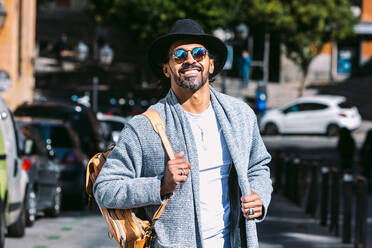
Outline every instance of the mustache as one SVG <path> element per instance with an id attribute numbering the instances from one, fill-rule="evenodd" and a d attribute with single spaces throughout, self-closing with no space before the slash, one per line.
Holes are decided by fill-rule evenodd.
<path id="1" fill-rule="evenodd" d="M 184 71 L 188 69 L 197 68 L 202 72 L 203 72 L 203 68 L 200 66 L 192 64 L 186 64 L 186 65 L 181 68 L 180 68 L 178 72 L 180 73 L 184 73 Z"/>

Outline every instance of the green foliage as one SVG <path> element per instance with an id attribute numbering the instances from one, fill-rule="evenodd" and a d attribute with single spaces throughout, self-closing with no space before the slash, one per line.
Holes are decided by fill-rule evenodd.
<path id="1" fill-rule="evenodd" d="M 237 18 L 238 8 L 243 0 L 210 0 L 196 1 L 174 0 L 92 0 L 90 4 L 90 9 L 94 16 L 95 21 L 100 24 L 114 25 L 127 30 L 144 40 L 151 40 L 160 35 L 165 34 L 176 20 L 184 18 L 192 18 L 201 24 L 206 31 L 210 31 L 218 27 L 223 27 Z"/>
<path id="2" fill-rule="evenodd" d="M 320 53 L 325 43 L 329 41 L 345 39 L 353 33 L 352 29 L 357 20 L 351 13 L 351 5 L 349 0 L 249 0 L 244 3 L 245 7 L 241 8 L 243 18 L 250 26 L 253 30 L 258 29 L 273 33 L 278 33 L 281 37 L 281 42 L 285 45 L 287 54 L 295 63 L 297 63 L 306 74 L 309 65 L 313 58 Z"/>
<path id="3" fill-rule="evenodd" d="M 282 43 L 286 46 L 287 55 L 302 68 L 305 74 L 312 59 L 319 53 L 326 42 L 333 40 L 341 40 L 352 34 L 352 28 L 357 20 L 353 17 L 350 8 L 350 0 L 208 0 L 196 1 L 174 0 L 90 0 L 90 9 L 94 16 L 95 21 L 99 24 L 108 25 L 115 25 L 122 29 L 129 31 L 136 37 L 140 37 L 144 41 L 152 40 L 156 37 L 167 32 L 172 24 L 177 20 L 183 18 L 191 18 L 200 23 L 207 32 L 219 27 L 225 27 L 243 22 L 247 23 L 252 31 L 256 30 L 280 34 Z"/>

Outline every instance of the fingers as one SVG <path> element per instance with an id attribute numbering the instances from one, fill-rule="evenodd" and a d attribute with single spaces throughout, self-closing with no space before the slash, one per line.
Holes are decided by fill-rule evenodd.
<path id="1" fill-rule="evenodd" d="M 179 158 L 183 158 L 184 154 L 184 152 L 182 151 L 180 152 L 175 155 L 176 159 Z"/>
<path id="2" fill-rule="evenodd" d="M 262 216 L 262 210 L 263 204 L 258 194 L 253 191 L 251 191 L 251 195 L 242 196 L 241 199 L 241 209 L 243 214 L 246 218 L 253 219 Z M 249 213 L 249 209 L 253 209 L 254 210 L 254 214 L 247 214 Z"/>
<path id="3" fill-rule="evenodd" d="M 186 161 L 183 157 L 184 156 L 184 152 L 182 151 L 178 153 L 175 156 L 176 158 L 172 160 L 171 159 L 168 163 L 168 165 L 170 165 L 174 166 L 179 165 L 179 167 L 183 167 L 182 168 L 191 170 L 192 168 L 191 164 Z"/>
<path id="4" fill-rule="evenodd" d="M 249 219 L 253 219 L 258 218 L 262 216 L 262 207 L 255 207 L 257 208 L 252 208 L 253 210 L 253 214 L 249 214 L 249 209 L 242 209 L 242 212 L 244 217 Z"/>
<path id="5" fill-rule="evenodd" d="M 186 182 L 190 173 L 191 167 L 190 163 L 186 161 L 183 157 L 184 157 L 184 152 L 181 152 L 175 155 L 175 159 L 171 160 L 169 160 L 167 166 L 163 180 L 163 184 L 164 186 L 162 190 L 163 191 L 168 191 L 172 192 L 177 187 L 179 183 L 184 182 Z"/>

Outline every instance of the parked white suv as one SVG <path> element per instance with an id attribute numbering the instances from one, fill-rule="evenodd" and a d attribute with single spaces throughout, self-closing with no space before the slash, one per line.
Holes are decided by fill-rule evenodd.
<path id="1" fill-rule="evenodd" d="M 25 202 L 28 179 L 27 173 L 22 168 L 22 161 L 20 158 L 20 153 L 15 125 L 13 115 L 5 101 L 0 97 L 0 248 L 4 248 L 5 236 L 7 233 L 9 236 L 22 237 L 25 231 L 26 214 L 25 209 Z"/>
<path id="2" fill-rule="evenodd" d="M 347 101 L 345 97 L 332 95 L 316 95 L 314 96 L 302 97 L 280 108 L 269 110 L 260 120 L 260 131 L 265 134 L 294 133 L 300 133 L 304 134 L 315 133 L 320 133 L 332 136 L 337 135 L 340 128 L 344 127 L 350 130 L 354 130 L 360 127 L 361 123 L 361 117 L 356 107 Z"/>

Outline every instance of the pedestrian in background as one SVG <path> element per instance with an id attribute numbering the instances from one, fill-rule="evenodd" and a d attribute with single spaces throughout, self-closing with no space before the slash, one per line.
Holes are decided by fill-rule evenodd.
<path id="1" fill-rule="evenodd" d="M 337 149 L 339 153 L 341 168 L 342 173 L 351 173 L 353 169 L 353 163 L 356 146 L 355 148 L 355 142 L 353 138 L 349 129 L 345 128 L 341 128 L 339 132 L 339 136 L 338 140 Z"/>
<path id="2" fill-rule="evenodd" d="M 363 172 L 364 177 L 365 176 L 369 183 L 369 189 L 371 189 L 371 185 L 372 185 L 370 181 L 372 165 L 372 129 L 370 129 L 367 133 L 366 137 L 360 151 L 360 159 Z"/>
<path id="3" fill-rule="evenodd" d="M 176 159 L 168 161 L 160 140 L 146 117 L 140 115 L 132 118 L 123 130 L 115 148 L 111 152 L 97 179 L 94 189 L 98 205 L 107 208 L 134 208 L 143 207 L 149 219 L 166 196 L 172 194 L 162 215 L 155 225 L 156 238 L 152 247 L 167 247 L 188 248 L 192 247 L 219 248 L 238 248 L 239 220 L 244 221 L 248 247 L 258 247 L 256 223 L 264 219 L 271 198 L 272 186 L 268 164 L 271 158 L 267 151 L 260 135 L 255 115 L 251 108 L 242 101 L 217 92 L 209 83 L 223 68 L 227 55 L 227 48 L 221 40 L 204 32 L 198 23 L 188 18 L 176 22 L 169 33 L 160 37 L 152 43 L 149 52 L 149 63 L 152 70 L 162 81 L 164 87 L 170 88 L 166 96 L 150 108 L 157 110 L 164 120 L 170 142 L 176 153 Z"/>
<path id="4" fill-rule="evenodd" d="M 241 55 L 238 59 L 238 61 L 239 75 L 242 81 L 241 82 L 241 87 L 244 88 L 248 87 L 250 72 L 251 58 L 249 54 L 248 50 L 244 49 L 241 54 Z"/>

